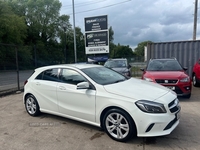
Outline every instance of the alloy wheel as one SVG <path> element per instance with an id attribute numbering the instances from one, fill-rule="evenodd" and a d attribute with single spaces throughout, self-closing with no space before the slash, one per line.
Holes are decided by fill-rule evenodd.
<path id="1" fill-rule="evenodd" d="M 40 114 L 40 111 L 38 103 L 36 99 L 33 95 L 28 95 L 26 98 L 25 105 L 26 109 L 29 114 L 29 115 L 34 116 L 36 116 Z"/>
<path id="2" fill-rule="evenodd" d="M 121 139 L 126 138 L 130 131 L 130 129 L 129 124 L 127 120 L 122 114 L 118 113 L 112 113 L 108 115 L 105 121 L 105 126 L 107 130 L 111 136 L 117 139 Z"/>
<path id="3" fill-rule="evenodd" d="M 193 85 L 196 86 L 197 84 L 196 80 L 196 76 L 194 74 L 193 79 Z"/>

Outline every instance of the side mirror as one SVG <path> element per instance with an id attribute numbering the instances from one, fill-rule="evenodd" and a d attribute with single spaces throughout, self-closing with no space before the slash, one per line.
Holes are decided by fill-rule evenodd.
<path id="1" fill-rule="evenodd" d="M 189 69 L 187 67 L 183 67 L 183 70 L 186 71 Z"/>
<path id="2" fill-rule="evenodd" d="M 141 71 L 144 71 L 144 68 L 140 68 Z"/>
<path id="3" fill-rule="evenodd" d="M 77 84 L 77 89 L 89 89 L 90 87 L 90 86 L 88 82 L 81 82 Z"/>

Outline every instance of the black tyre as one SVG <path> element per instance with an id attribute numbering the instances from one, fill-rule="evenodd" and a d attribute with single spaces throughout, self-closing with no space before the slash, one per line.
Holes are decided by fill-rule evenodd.
<path id="1" fill-rule="evenodd" d="M 189 94 L 184 96 L 184 98 L 190 98 L 191 97 L 191 93 Z"/>
<path id="2" fill-rule="evenodd" d="M 197 75 L 193 74 L 193 79 L 192 77 L 193 85 L 193 86 L 198 87 L 199 85 L 198 80 L 197 82 L 196 76 Z"/>
<path id="3" fill-rule="evenodd" d="M 30 95 L 26 96 L 25 102 L 25 106 L 26 110 L 27 111 L 29 115 L 34 116 L 36 116 L 40 114 L 40 109 L 38 103 L 36 99 L 33 95 Z"/>
<path id="4" fill-rule="evenodd" d="M 135 135 L 136 135 L 136 130 L 135 125 L 132 119 L 125 111 L 118 109 L 111 109 L 107 111 L 105 115 L 104 114 L 103 123 L 104 129 L 109 136 L 113 139 L 117 141 L 124 142 L 128 140 Z"/>

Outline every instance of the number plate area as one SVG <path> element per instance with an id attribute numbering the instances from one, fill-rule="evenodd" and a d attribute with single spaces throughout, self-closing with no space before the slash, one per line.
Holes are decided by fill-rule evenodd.
<path id="1" fill-rule="evenodd" d="M 168 88 L 172 90 L 175 90 L 175 87 L 173 86 L 165 86 Z"/>

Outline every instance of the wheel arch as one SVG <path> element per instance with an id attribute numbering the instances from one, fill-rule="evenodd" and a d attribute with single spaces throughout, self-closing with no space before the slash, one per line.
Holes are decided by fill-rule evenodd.
<path id="1" fill-rule="evenodd" d="M 100 116 L 100 125 L 102 129 L 104 129 L 103 120 L 104 116 L 108 110 L 114 109 L 118 109 L 125 112 L 131 119 L 131 120 L 134 125 L 136 132 L 137 132 L 136 124 L 134 120 L 128 112 L 122 108 L 117 106 L 108 106 L 110 107 L 106 107 L 102 112 Z"/>
<path id="2" fill-rule="evenodd" d="M 194 74 L 195 76 L 195 72 L 192 72 L 192 81 L 193 79 Z"/>
<path id="3" fill-rule="evenodd" d="M 40 109 L 40 106 L 36 97 L 31 93 L 26 93 L 24 96 L 24 101 L 23 99 L 24 103 L 24 105 L 27 97 L 27 96 L 32 95 L 35 99 L 36 100 L 39 107 Z"/>
<path id="4" fill-rule="evenodd" d="M 29 115 L 34 116 L 34 117 L 40 115 L 41 114 L 40 107 L 40 106 L 35 96 L 31 93 L 26 93 L 23 98 L 24 104 L 28 113 L 29 113 Z M 34 99 L 36 107 L 36 110 L 34 114 L 31 114 L 28 112 L 26 104 L 27 98 L 28 96 L 32 97 Z"/>
<path id="5" fill-rule="evenodd" d="M 23 101 L 24 105 L 25 103 L 27 96 L 32 95 L 34 94 L 28 93 L 27 92 L 24 96 Z"/>

